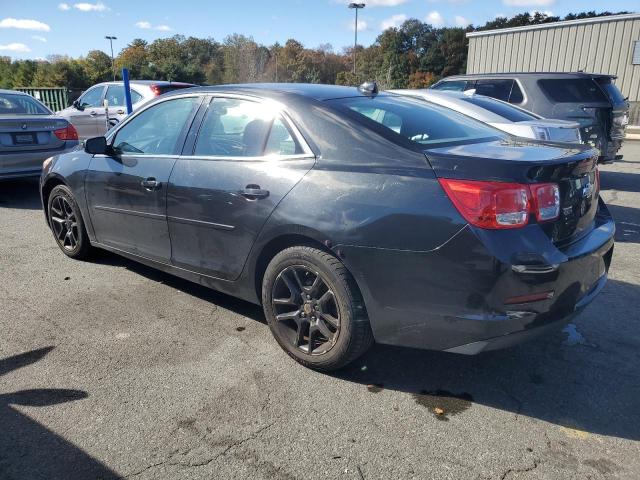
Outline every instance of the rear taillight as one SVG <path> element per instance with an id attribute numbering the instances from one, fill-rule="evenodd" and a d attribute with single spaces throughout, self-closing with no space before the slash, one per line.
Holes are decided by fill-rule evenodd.
<path id="1" fill-rule="evenodd" d="M 155 96 L 158 96 L 162 94 L 160 87 L 157 85 L 154 84 L 150 86 L 150 89 Z"/>
<path id="2" fill-rule="evenodd" d="M 560 209 L 560 194 L 558 184 L 546 183 L 544 184 L 532 184 L 528 186 L 531 192 L 532 204 L 533 209 L 539 222 L 543 222 L 557 219 L 559 217 Z"/>
<path id="3" fill-rule="evenodd" d="M 54 130 L 53 132 L 56 137 L 61 140 L 78 140 L 78 134 L 76 128 L 72 124 L 68 124 L 65 128 Z"/>
<path id="4" fill-rule="evenodd" d="M 519 228 L 528 224 L 530 215 L 534 215 L 539 222 L 549 221 L 558 218 L 560 209 L 560 198 L 558 185 L 550 183 L 538 184 L 524 184 L 501 182 L 448 179 L 438 179 L 441 185 L 460 213 L 470 224 L 487 229 L 498 229 Z"/>

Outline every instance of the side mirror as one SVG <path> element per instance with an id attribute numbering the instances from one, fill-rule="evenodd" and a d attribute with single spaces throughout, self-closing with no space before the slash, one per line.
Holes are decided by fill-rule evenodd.
<path id="1" fill-rule="evenodd" d="M 79 100 L 75 100 L 72 105 L 72 106 L 78 110 L 83 111 L 84 109 L 84 108 L 80 102 Z"/>
<path id="2" fill-rule="evenodd" d="M 84 148 L 85 152 L 93 155 L 100 154 L 106 155 L 110 153 L 112 149 L 107 145 L 106 137 L 102 136 L 87 139 L 84 143 Z"/>

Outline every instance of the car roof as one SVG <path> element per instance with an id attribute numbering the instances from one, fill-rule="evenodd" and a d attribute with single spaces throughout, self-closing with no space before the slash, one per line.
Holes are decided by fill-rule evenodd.
<path id="1" fill-rule="evenodd" d="M 0 89 L 0 94 L 8 94 L 23 95 L 30 96 L 30 95 L 24 92 L 19 91 L 15 90 L 4 89 Z"/>
<path id="2" fill-rule="evenodd" d="M 493 73 L 487 73 L 467 74 L 455 75 L 444 78 L 443 80 L 467 79 L 472 78 L 482 78 L 507 77 L 522 77 L 545 78 L 555 77 L 556 78 L 568 77 L 575 78 L 607 78 L 614 79 L 618 77 L 609 74 L 580 72 L 495 72 Z"/>
<path id="3" fill-rule="evenodd" d="M 183 82 L 177 82 L 161 80 L 134 80 L 130 80 L 130 84 L 145 85 L 170 86 L 197 86 L 194 84 Z M 102 82 L 91 86 L 106 85 L 121 85 L 125 82 L 121 81 L 110 81 L 106 82 Z"/>
<path id="4" fill-rule="evenodd" d="M 196 91 L 204 93 L 214 93 L 218 92 L 231 93 L 240 93 L 258 95 L 266 97 L 272 97 L 286 95 L 294 95 L 300 97 L 322 101 L 331 99 L 364 96 L 360 92 L 357 87 L 352 87 L 321 84 L 285 83 L 251 83 L 247 84 L 234 84 L 213 86 L 195 87 L 187 91 Z M 164 95 L 177 95 L 186 93 L 186 90 L 181 90 Z M 378 96 L 387 96 L 383 93 L 379 93 Z"/>

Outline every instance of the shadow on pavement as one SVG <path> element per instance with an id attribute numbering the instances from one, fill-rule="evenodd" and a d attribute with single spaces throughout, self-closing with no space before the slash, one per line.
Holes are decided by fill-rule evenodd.
<path id="1" fill-rule="evenodd" d="M 120 266 L 156 282 L 164 284 L 193 296 L 252 319 L 261 323 L 266 324 L 266 320 L 261 306 L 256 305 L 192 282 L 144 265 L 112 253 L 100 249 L 93 258 L 93 262 L 104 265 Z"/>
<path id="2" fill-rule="evenodd" d="M 110 479 L 121 478 L 117 474 L 79 448 L 52 431 L 18 411 L 14 406 L 38 407 L 46 407 L 87 398 L 88 394 L 82 390 L 60 389 L 32 389 L 0 394 L 0 477 L 5 478 L 25 479 L 30 478 L 57 479 L 82 479 L 93 478 Z M 0 377 L 33 364 L 44 358 L 54 347 L 46 347 L 0 360 Z"/>
<path id="3" fill-rule="evenodd" d="M 640 303 L 640 287 L 623 282 L 611 281 L 606 289 L 611 295 L 602 294 L 599 310 L 608 314 L 582 322 L 579 316 L 575 321 L 576 338 L 567 340 L 567 334 L 559 332 L 511 349 L 470 356 L 377 345 L 363 357 L 334 376 L 341 379 L 366 385 L 372 395 L 387 389 L 410 393 L 417 403 L 427 408 L 440 420 L 448 420 L 450 416 L 479 404 L 530 417 L 566 427 L 592 433 L 636 440 L 640 440 L 640 335 L 637 328 Z M 580 332 L 589 332 L 586 340 Z M 628 306 L 619 306 L 626 300 Z"/>
<path id="4" fill-rule="evenodd" d="M 631 192 L 640 192 L 640 174 L 637 174 L 625 172 L 614 172 L 601 170 L 600 174 L 601 184 L 601 190 L 613 190 Z"/>
<path id="5" fill-rule="evenodd" d="M 616 242 L 625 242 L 640 243 L 640 211 L 638 208 L 623 206 L 608 204 L 607 206 L 616 223 L 616 231 L 615 238 Z"/>
<path id="6" fill-rule="evenodd" d="M 26 179 L 6 181 L 0 181 L 0 208 L 39 210 L 42 208 L 39 192 L 38 178 Z"/>

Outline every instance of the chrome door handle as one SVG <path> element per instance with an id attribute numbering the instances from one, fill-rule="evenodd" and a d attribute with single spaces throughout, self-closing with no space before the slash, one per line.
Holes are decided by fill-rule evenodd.
<path id="1" fill-rule="evenodd" d="M 260 185 L 250 184 L 245 187 L 245 189 L 239 191 L 238 193 L 246 198 L 250 200 L 254 200 L 261 199 L 268 197 L 270 193 L 268 190 L 261 189 Z"/>
<path id="2" fill-rule="evenodd" d="M 161 184 L 161 182 L 156 181 L 156 179 L 152 177 L 150 177 L 141 181 L 141 186 L 147 190 L 150 191 L 160 188 Z"/>
<path id="3" fill-rule="evenodd" d="M 91 111 L 90 114 L 90 116 L 96 116 L 97 114 L 97 112 L 93 111 Z"/>
<path id="4" fill-rule="evenodd" d="M 119 114 L 123 114 L 125 113 L 124 110 L 120 109 L 115 113 Z"/>

